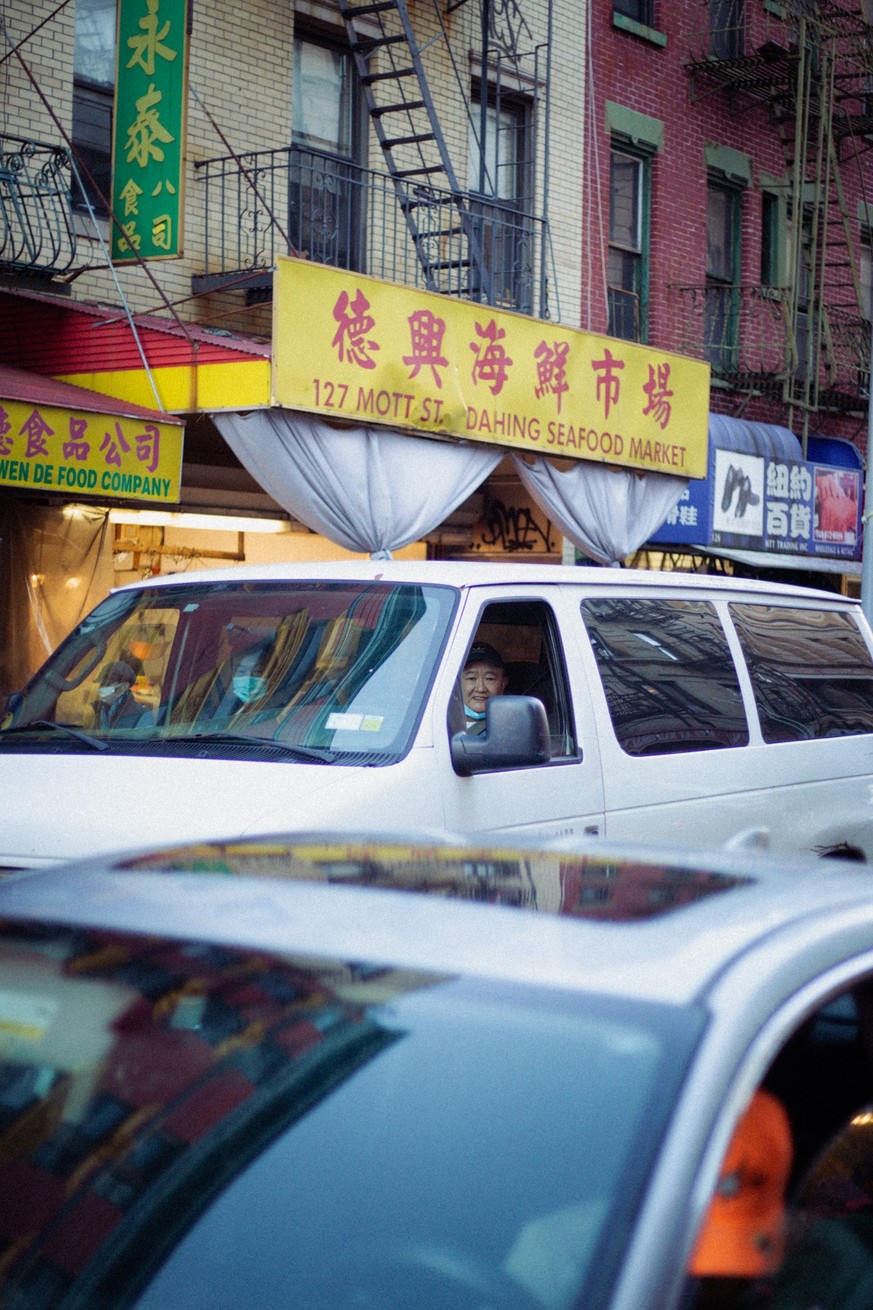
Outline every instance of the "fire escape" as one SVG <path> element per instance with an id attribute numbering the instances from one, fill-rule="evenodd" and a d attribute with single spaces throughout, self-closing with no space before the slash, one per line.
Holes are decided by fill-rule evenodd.
<path id="1" fill-rule="evenodd" d="M 298 250 L 312 260 L 420 286 L 434 292 L 549 317 L 551 254 L 547 216 L 551 19 L 551 0 L 539 7 L 548 20 L 548 37 L 534 40 L 519 0 L 434 0 L 414 6 L 414 23 L 406 0 L 336 0 L 373 136 L 384 164 L 384 171 L 306 154 L 305 166 L 293 148 L 198 162 L 196 173 L 206 187 L 205 214 L 222 216 L 219 242 L 206 233 L 210 265 L 194 282 L 195 291 L 220 287 L 222 280 L 263 269 L 264 287 L 277 253 Z M 470 178 L 467 146 L 471 143 L 477 177 Z M 346 235 L 336 236 L 345 221 Z"/>
<path id="2" fill-rule="evenodd" d="M 707 24 L 691 38 L 692 55 L 687 64 L 693 100 L 721 93 L 737 114 L 750 105 L 764 104 L 780 139 L 785 165 L 783 196 L 786 236 L 783 276 L 769 285 L 728 287 L 729 312 L 697 314 L 704 327 L 703 352 L 712 359 L 714 374 L 744 398 L 756 392 L 782 401 L 791 427 L 796 423 L 805 437 L 813 412 L 862 413 L 866 408 L 869 385 L 870 324 L 865 320 L 855 216 L 848 211 L 845 182 L 852 169 L 863 180 L 864 158 L 873 143 L 873 39 L 859 0 L 786 0 L 780 17 L 739 0 L 721 0 L 706 6 Z"/>

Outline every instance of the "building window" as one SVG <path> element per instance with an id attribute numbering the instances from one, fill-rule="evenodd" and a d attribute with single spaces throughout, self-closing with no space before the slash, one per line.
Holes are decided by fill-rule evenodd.
<path id="1" fill-rule="evenodd" d="M 476 91 L 468 134 L 468 188 L 473 198 L 472 209 L 479 219 L 477 230 L 490 290 L 490 303 L 532 313 L 532 235 L 526 209 L 526 195 L 530 148 L 528 140 L 529 116 L 526 101 L 501 98 L 499 104 L 493 99 L 483 108 L 480 93 Z"/>
<path id="2" fill-rule="evenodd" d="M 75 33 L 72 138 L 77 168 L 73 172 L 72 199 L 75 210 L 87 211 L 91 205 L 96 215 L 108 216 L 111 191 L 112 122 L 115 76 L 116 0 L 77 0 L 75 8 Z"/>
<path id="3" fill-rule="evenodd" d="M 859 280 L 861 296 L 861 315 L 868 321 L 873 320 L 873 229 L 864 223 L 861 228 L 859 252 Z"/>
<path id="4" fill-rule="evenodd" d="M 655 27 L 654 6 L 654 0 L 613 0 L 613 12 L 636 22 L 644 26 Z"/>
<path id="5" fill-rule="evenodd" d="M 761 282 L 763 287 L 774 288 L 782 285 L 782 261 L 780 248 L 782 225 L 780 221 L 780 201 L 778 196 L 772 192 L 765 191 L 762 196 L 761 257 Z"/>
<path id="6" fill-rule="evenodd" d="M 613 147 L 610 160 L 610 205 L 608 271 L 608 330 L 610 335 L 633 341 L 645 341 L 647 337 L 647 222 L 649 198 L 649 159 L 631 154 L 620 148 Z"/>
<path id="7" fill-rule="evenodd" d="M 795 255 L 795 225 L 789 221 L 786 240 L 788 263 L 794 287 L 794 332 L 797 355 L 797 367 L 794 375 L 797 381 L 805 381 L 811 374 L 813 340 L 810 331 L 810 297 L 813 284 L 812 265 L 812 236 L 813 216 L 811 208 L 804 207 L 800 228 L 800 250 Z"/>
<path id="8" fill-rule="evenodd" d="M 295 248 L 312 260 L 344 268 L 360 269 L 363 256 L 363 193 L 366 182 L 358 164 L 360 124 L 358 84 L 350 51 L 301 35 L 294 41 L 292 163 L 290 187 L 290 239 Z"/>
<path id="9" fill-rule="evenodd" d="M 707 195 L 707 219 L 705 353 L 714 370 L 722 373 L 735 371 L 738 339 L 738 309 L 742 194 L 738 189 L 710 178 Z"/>
<path id="10" fill-rule="evenodd" d="M 744 29 L 745 25 L 744 0 L 710 0 L 709 7 L 710 41 L 710 54 L 718 58 L 733 58 L 741 56 L 744 52 L 745 42 Z"/>

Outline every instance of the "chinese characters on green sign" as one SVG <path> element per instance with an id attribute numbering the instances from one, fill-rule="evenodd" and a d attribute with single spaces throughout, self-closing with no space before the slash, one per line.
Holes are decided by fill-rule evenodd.
<path id="1" fill-rule="evenodd" d="M 116 221 L 112 226 L 112 259 L 117 263 L 178 256 L 182 250 L 182 234 L 185 129 L 187 98 L 187 0 L 119 0 L 113 149 L 112 202 Z"/>

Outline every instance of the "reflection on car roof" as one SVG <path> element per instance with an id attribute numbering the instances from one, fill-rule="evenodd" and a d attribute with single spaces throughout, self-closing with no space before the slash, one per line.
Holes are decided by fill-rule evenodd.
<path id="1" fill-rule="evenodd" d="M 120 860 L 115 867 L 130 871 L 250 876 L 408 891 L 574 917 L 619 922 L 651 918 L 749 883 L 752 878 L 640 859 L 618 860 L 608 854 L 564 855 L 473 847 L 457 849 L 448 846 L 379 842 L 345 842 L 335 839 L 305 841 L 287 839 L 213 842 L 166 849 Z"/>

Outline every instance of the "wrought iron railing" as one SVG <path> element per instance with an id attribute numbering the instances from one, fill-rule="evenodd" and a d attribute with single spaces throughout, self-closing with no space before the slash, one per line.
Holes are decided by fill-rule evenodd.
<path id="1" fill-rule="evenodd" d="M 870 392 L 871 344 L 871 324 L 868 320 L 839 309 L 829 308 L 825 314 L 822 353 L 823 367 L 818 399 L 820 403 L 830 403 L 844 407 L 868 400 Z"/>
<path id="2" fill-rule="evenodd" d="M 0 268 L 59 276 L 78 266 L 77 238 L 70 194 L 70 161 L 68 151 L 58 146 L 0 133 Z"/>
<path id="3" fill-rule="evenodd" d="M 714 375 L 735 381 L 755 378 L 782 381 L 792 376 L 797 369 L 797 350 L 788 309 L 780 290 L 759 285 L 687 285 L 671 287 L 671 293 L 679 299 L 681 351 L 709 360 Z"/>
<path id="4" fill-rule="evenodd" d="M 710 361 L 714 377 L 738 387 L 781 385 L 786 399 L 847 409 L 867 400 L 870 378 L 871 325 L 867 320 L 832 307 L 824 308 L 819 333 L 807 313 L 792 314 L 784 292 L 776 288 L 754 285 L 673 286 L 670 291 L 679 301 L 681 351 Z"/>
<path id="5" fill-rule="evenodd" d="M 253 287 L 269 285 L 269 274 L 280 254 L 300 254 L 310 260 L 448 294 L 548 318 L 546 265 L 547 233 L 545 221 L 508 203 L 466 193 L 459 197 L 444 189 L 405 180 L 308 149 L 289 147 L 205 160 L 194 165 L 200 183 L 207 256 L 202 273 L 194 279 L 195 290 L 237 281 Z M 481 251 L 488 279 L 483 279 L 468 257 L 472 243 Z M 471 230 L 479 240 L 470 243 Z M 439 286 L 433 282 L 438 267 Z"/>

